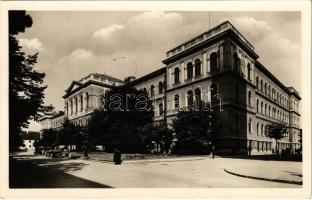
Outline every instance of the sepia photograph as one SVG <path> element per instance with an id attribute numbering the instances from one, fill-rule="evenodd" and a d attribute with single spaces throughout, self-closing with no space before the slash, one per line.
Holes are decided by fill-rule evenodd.
<path id="1" fill-rule="evenodd" d="M 310 184 L 310 173 L 305 173 L 305 164 L 310 168 L 311 156 L 311 115 L 304 115 L 311 107 L 311 94 L 306 92 L 310 83 L 303 74 L 310 71 L 311 63 L 306 63 L 302 49 L 307 46 L 303 37 L 307 18 L 300 9 L 276 10 L 230 10 L 211 9 L 207 6 L 202 9 L 173 9 L 172 4 L 164 9 L 134 8 L 130 2 L 131 9 L 56 9 L 31 9 L 30 5 L 22 9 L 13 6 L 6 8 L 7 28 L 7 67 L 7 81 L 2 80 L 7 86 L 7 133 L 1 131 L 7 138 L 7 157 L 8 174 L 1 179 L 7 179 L 8 190 L 23 189 L 100 189 L 104 192 L 111 189 L 209 189 L 224 189 L 223 194 L 232 189 L 302 189 Z M 309 128 L 305 129 L 308 120 Z"/>

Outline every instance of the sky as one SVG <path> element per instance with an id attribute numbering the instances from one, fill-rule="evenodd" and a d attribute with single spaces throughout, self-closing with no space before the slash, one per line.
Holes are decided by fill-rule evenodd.
<path id="1" fill-rule="evenodd" d="M 259 61 L 268 69 L 283 83 L 287 86 L 293 86 L 301 93 L 301 19 L 300 12 L 210 12 L 210 21 L 208 11 L 176 12 L 148 11 L 36 11 L 26 12 L 33 18 L 33 25 L 22 34 L 18 35 L 19 43 L 27 54 L 39 53 L 38 62 L 33 68 L 46 74 L 45 83 L 48 87 L 45 91 L 45 101 L 46 105 L 52 104 L 58 110 L 63 110 L 64 104 L 62 96 L 73 80 L 78 80 L 91 73 L 106 73 L 122 80 L 128 76 L 135 74 L 137 78 L 165 66 L 161 63 L 165 58 L 167 51 L 193 37 L 202 33 L 226 20 L 230 21 L 255 48 L 255 52 L 259 55 Z M 29 130 L 39 130 L 39 125 L 32 121 Z"/>

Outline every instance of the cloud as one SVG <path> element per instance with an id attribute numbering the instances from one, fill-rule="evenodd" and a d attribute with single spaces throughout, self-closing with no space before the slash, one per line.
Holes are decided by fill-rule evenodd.
<path id="1" fill-rule="evenodd" d="M 93 36 L 96 38 L 104 39 L 108 39 L 113 33 L 119 30 L 122 30 L 123 28 L 123 26 L 118 24 L 114 24 L 106 28 L 103 28 L 95 32 Z"/>
<path id="2" fill-rule="evenodd" d="M 20 37 L 19 42 L 22 47 L 29 49 L 27 50 L 41 50 L 43 49 L 43 45 L 41 41 L 40 40 L 36 38 L 30 39 L 25 38 L 21 38 Z"/>
<path id="3" fill-rule="evenodd" d="M 101 29 L 96 31 L 93 35 L 93 40 L 91 45 L 94 49 L 95 52 L 108 53 L 113 53 L 120 50 L 129 51 L 140 51 L 140 52 L 148 50 L 152 48 L 158 48 L 158 50 L 167 49 L 173 44 L 174 37 L 169 37 L 177 34 L 175 34 L 181 26 L 183 19 L 182 15 L 178 13 L 170 12 L 152 11 L 150 12 L 145 12 L 138 15 L 132 17 L 122 25 L 117 25 L 115 24 Z"/>
<path id="4" fill-rule="evenodd" d="M 236 17 L 231 21 L 236 28 L 252 43 L 255 48 L 256 53 L 259 55 L 259 61 L 263 63 L 271 72 L 287 86 L 293 86 L 300 91 L 301 87 L 300 82 L 297 81 L 300 80 L 301 60 L 300 61 L 301 50 L 301 45 L 290 40 L 276 30 L 266 22 L 256 19 L 252 17 L 242 16 L 244 17 Z M 293 74 L 293 79 L 289 79 L 289 74 Z"/>

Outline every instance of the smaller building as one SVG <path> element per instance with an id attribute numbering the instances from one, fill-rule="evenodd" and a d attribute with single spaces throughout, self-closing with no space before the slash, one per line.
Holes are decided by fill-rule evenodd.
<path id="1" fill-rule="evenodd" d="M 55 112 L 45 113 L 45 115 L 40 118 L 38 120 L 41 126 L 40 132 L 45 131 L 43 130 L 54 129 L 59 130 L 64 122 L 65 118 L 65 116 L 63 111 L 58 111 L 60 112 Z"/>
<path id="2" fill-rule="evenodd" d="M 20 135 L 23 142 L 23 146 L 20 147 L 21 150 L 32 151 L 36 150 L 35 149 L 35 145 L 34 147 L 35 142 L 39 140 L 40 138 L 40 133 L 38 132 L 30 131 L 26 132 L 22 131 Z"/>

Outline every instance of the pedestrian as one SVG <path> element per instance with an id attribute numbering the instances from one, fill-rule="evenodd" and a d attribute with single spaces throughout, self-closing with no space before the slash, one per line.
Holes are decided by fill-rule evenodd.
<path id="1" fill-rule="evenodd" d="M 215 149 L 214 145 L 212 145 L 212 157 L 214 160 Z"/>
<path id="2" fill-rule="evenodd" d="M 113 160 L 115 164 L 116 165 L 120 165 L 122 161 L 121 159 L 121 155 L 119 150 L 116 148 L 114 150 L 114 156 Z"/>
<path id="3" fill-rule="evenodd" d="M 251 144 L 250 144 L 248 149 L 248 153 L 249 157 L 251 156 L 251 152 L 252 148 L 251 149 Z"/>

